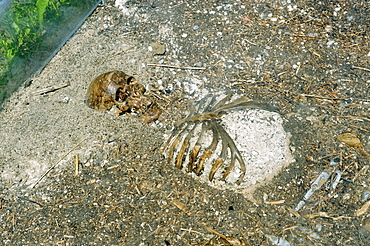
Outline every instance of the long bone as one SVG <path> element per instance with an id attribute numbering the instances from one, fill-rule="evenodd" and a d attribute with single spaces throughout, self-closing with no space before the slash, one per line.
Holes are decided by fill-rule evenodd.
<path id="1" fill-rule="evenodd" d="M 189 141 L 193 135 L 195 129 L 200 123 L 201 122 L 196 122 L 191 129 L 187 134 L 183 141 L 180 149 L 177 155 L 176 160 L 176 164 L 175 166 L 180 169 L 182 168 L 183 159 L 185 152 L 189 146 Z M 184 128 L 187 129 L 188 129 L 188 127 Z"/>
<path id="2" fill-rule="evenodd" d="M 199 161 L 196 166 L 195 173 L 199 176 L 204 168 L 204 164 L 207 158 L 209 158 L 215 150 L 217 146 L 219 138 L 219 134 L 217 130 L 213 128 L 211 128 L 213 133 L 212 140 L 211 144 L 206 148 L 203 154 L 199 159 Z M 210 122 L 207 122 L 207 126 L 209 123 Z"/>
<path id="3" fill-rule="evenodd" d="M 194 165 L 197 159 L 199 153 L 201 149 L 201 142 L 205 132 L 209 129 L 208 124 L 204 123 L 205 124 L 202 124 L 201 130 L 198 136 L 198 138 L 196 142 L 194 147 L 190 153 L 189 158 L 188 168 L 188 172 L 192 172 L 194 168 Z"/>
<path id="4" fill-rule="evenodd" d="M 231 159 L 230 164 L 223 176 L 221 180 L 225 180 L 230 173 L 233 168 L 234 168 L 236 161 L 238 161 L 241 170 L 241 174 L 239 178 L 236 183 L 238 185 L 242 182 L 246 172 L 246 166 L 242 156 L 240 152 L 236 146 L 234 141 L 224 129 L 224 128 L 217 123 L 215 124 L 219 133 L 221 137 L 222 144 L 222 148 L 226 147 L 230 149 Z"/>
<path id="5" fill-rule="evenodd" d="M 184 128 L 174 129 L 177 130 L 177 133 L 173 134 L 171 134 L 171 136 L 168 141 L 168 146 L 166 142 L 166 144 L 164 149 L 168 149 L 166 148 L 169 147 L 168 156 L 168 163 L 171 164 L 172 162 L 173 155 L 175 151 L 174 151 L 176 147 L 180 141 L 182 137 L 183 133 L 185 133 L 187 130 L 187 126 L 184 127 Z"/>

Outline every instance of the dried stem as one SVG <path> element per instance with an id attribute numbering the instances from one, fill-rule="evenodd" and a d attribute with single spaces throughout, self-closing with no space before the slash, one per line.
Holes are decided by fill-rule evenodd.
<path id="1" fill-rule="evenodd" d="M 35 188 L 42 179 L 54 168 L 58 165 L 61 160 L 62 160 L 70 153 L 76 148 L 83 142 L 87 139 L 84 139 L 82 140 L 67 152 L 59 159 L 44 173 L 36 182 L 32 187 L 33 188 Z"/>
<path id="2" fill-rule="evenodd" d="M 149 66 L 163 67 L 168 68 L 182 69 L 187 70 L 204 70 L 207 68 L 199 67 L 182 67 L 174 65 L 157 64 L 146 64 Z"/>

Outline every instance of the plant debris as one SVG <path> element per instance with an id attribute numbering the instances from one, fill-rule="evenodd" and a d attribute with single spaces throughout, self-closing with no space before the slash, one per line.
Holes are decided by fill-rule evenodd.
<path id="1" fill-rule="evenodd" d="M 21 88 L 2 106 L 0 128 L 0 236 L 4 245 L 226 245 L 230 244 L 259 245 L 370 245 L 369 201 L 370 193 L 369 159 L 361 151 L 370 152 L 369 44 L 368 5 L 367 1 L 270 1 L 244 1 L 124 0 L 109 0 L 98 8 L 29 85 Z M 209 171 L 204 182 L 193 172 L 181 171 L 163 157 L 160 148 L 166 140 L 164 134 L 172 131 L 174 124 L 186 118 L 190 112 L 203 113 L 192 106 L 207 95 L 220 95 L 224 90 L 252 101 L 263 102 L 277 109 L 273 112 L 256 109 L 231 111 L 217 119 L 204 115 L 220 124 L 228 132 L 235 122 L 236 130 L 228 133 L 245 159 L 246 169 L 244 179 L 257 187 L 247 198 L 231 189 L 220 189 L 209 184 Z M 84 102 L 90 82 L 108 71 L 122 71 L 133 76 L 148 91 L 144 94 L 157 102 L 162 112 L 159 118 L 147 125 L 132 113 L 117 114 L 89 109 Z M 279 142 L 271 139 L 277 131 L 272 130 L 270 135 L 255 135 L 260 128 L 277 129 L 273 127 L 277 121 L 285 134 L 285 146 L 294 161 L 280 167 L 269 180 L 258 180 L 261 171 L 271 171 L 284 156 L 270 149 Z M 64 154 L 83 139 L 87 139 L 59 162 L 34 189 L 28 189 Z M 59 83 L 70 80 L 70 86 L 39 96 L 32 93 Z M 166 49 L 164 55 L 153 55 L 148 49 L 150 43 L 163 44 Z M 355 145 L 347 145 L 336 137 L 344 133 L 354 134 Z M 230 162 L 224 161 L 211 182 L 220 181 Z M 246 148 L 238 144 L 249 140 L 251 144 Z M 304 204 L 298 211 L 294 210 L 302 200 Z M 303 200 L 308 191 L 312 193 L 308 199 Z M 76 154 L 79 167 L 76 177 Z M 197 124 L 188 120 L 184 125 Z M 250 125 L 261 126 L 251 130 Z M 177 200 L 179 208 L 171 202 Z M 256 145 L 264 147 L 259 152 Z"/>

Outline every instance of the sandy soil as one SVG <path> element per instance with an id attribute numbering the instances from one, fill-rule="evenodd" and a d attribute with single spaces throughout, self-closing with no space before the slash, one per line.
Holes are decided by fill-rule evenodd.
<path id="1" fill-rule="evenodd" d="M 9 99 L 1 113 L 0 132 L 2 143 L 0 150 L 1 178 L 0 217 L 1 237 L 4 245 L 370 245 L 369 193 L 370 109 L 369 9 L 366 1 L 264 1 L 226 1 L 138 0 L 134 1 L 110 1 L 101 5 L 32 82 L 22 87 Z M 195 97 L 222 90 L 231 90 L 251 99 L 265 102 L 278 109 L 284 120 L 285 130 L 291 134 L 291 147 L 296 162 L 286 167 L 270 182 L 258 188 L 250 199 L 229 190 L 220 190 L 198 181 L 169 164 L 161 154 L 160 147 L 165 140 L 163 133 L 171 129 L 174 122 L 185 116 Z M 110 70 L 121 70 L 133 76 L 154 91 L 163 113 L 157 122 L 147 125 L 131 114 L 118 116 L 112 112 L 99 112 L 88 108 L 84 102 L 88 85 L 97 76 Z M 325 170 L 331 175 L 328 181 L 310 197 L 298 212 L 294 210 L 316 179 Z M 336 136 L 349 132 L 355 134 L 361 143 L 354 148 L 340 141 Z M 69 82 L 68 86 L 51 93 L 42 94 L 39 90 Z M 166 53 L 156 51 L 154 43 L 165 45 Z M 56 166 L 33 188 L 38 180 L 52 165 Z M 76 156 L 78 156 L 79 172 L 75 173 Z M 333 166 L 329 163 L 337 157 L 338 162 Z"/>

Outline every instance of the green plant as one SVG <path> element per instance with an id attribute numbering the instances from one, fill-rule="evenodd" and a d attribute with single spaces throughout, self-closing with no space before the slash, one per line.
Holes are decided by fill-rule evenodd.
<path id="1" fill-rule="evenodd" d="M 30 54 L 30 51 L 34 48 L 41 37 L 41 34 L 38 28 L 38 24 L 37 19 L 36 10 L 34 6 L 34 1 L 27 0 L 29 1 L 13 1 L 11 6 L 6 16 L 3 16 L 5 24 L 0 31 L 0 45 L 1 43 L 0 53 L 2 57 L 2 60 L 6 60 L 9 66 L 15 56 L 26 57 Z"/>
<path id="2" fill-rule="evenodd" d="M 6 93 L 6 86 L 12 77 L 11 71 L 12 67 L 18 67 L 18 61 L 23 59 L 23 60 L 27 61 L 31 55 L 41 47 L 44 37 L 48 31 L 46 24 L 57 20 L 61 17 L 60 12 L 60 7 L 64 4 L 68 4 L 68 0 L 14 0 L 9 7 L 0 18 L 0 104 Z"/>
<path id="3" fill-rule="evenodd" d="M 43 23 L 44 14 L 49 4 L 49 0 L 37 0 L 36 5 L 37 12 L 37 16 L 39 21 L 39 26 L 42 27 Z"/>
<path id="4" fill-rule="evenodd" d="M 12 85 L 21 83 L 22 81 L 14 81 L 15 74 L 18 80 L 23 76 L 18 72 L 23 69 L 25 74 L 32 70 L 34 65 L 44 59 L 43 56 L 48 56 L 48 52 L 53 44 L 52 35 L 56 30 L 63 29 L 60 25 L 65 25 L 69 20 L 70 13 L 75 13 L 77 9 L 90 8 L 92 2 L 96 2 L 98 0 L 13 0 L 7 10 L 0 17 L 0 105 L 3 97 L 11 93 L 11 89 L 5 92 L 9 80 L 13 80 Z M 71 8 L 66 7 L 71 6 Z"/>
<path id="5" fill-rule="evenodd" d="M 66 0 L 14 0 L 8 10 L 5 14 L 0 21 L 0 76 L 1 84 L 4 84 L 4 77 L 10 67 L 16 56 L 23 58 L 29 57 L 39 47 L 43 37 L 47 31 L 44 28 L 45 20 L 48 22 L 57 18 L 59 18 L 59 10 L 62 3 L 66 5 Z"/>

